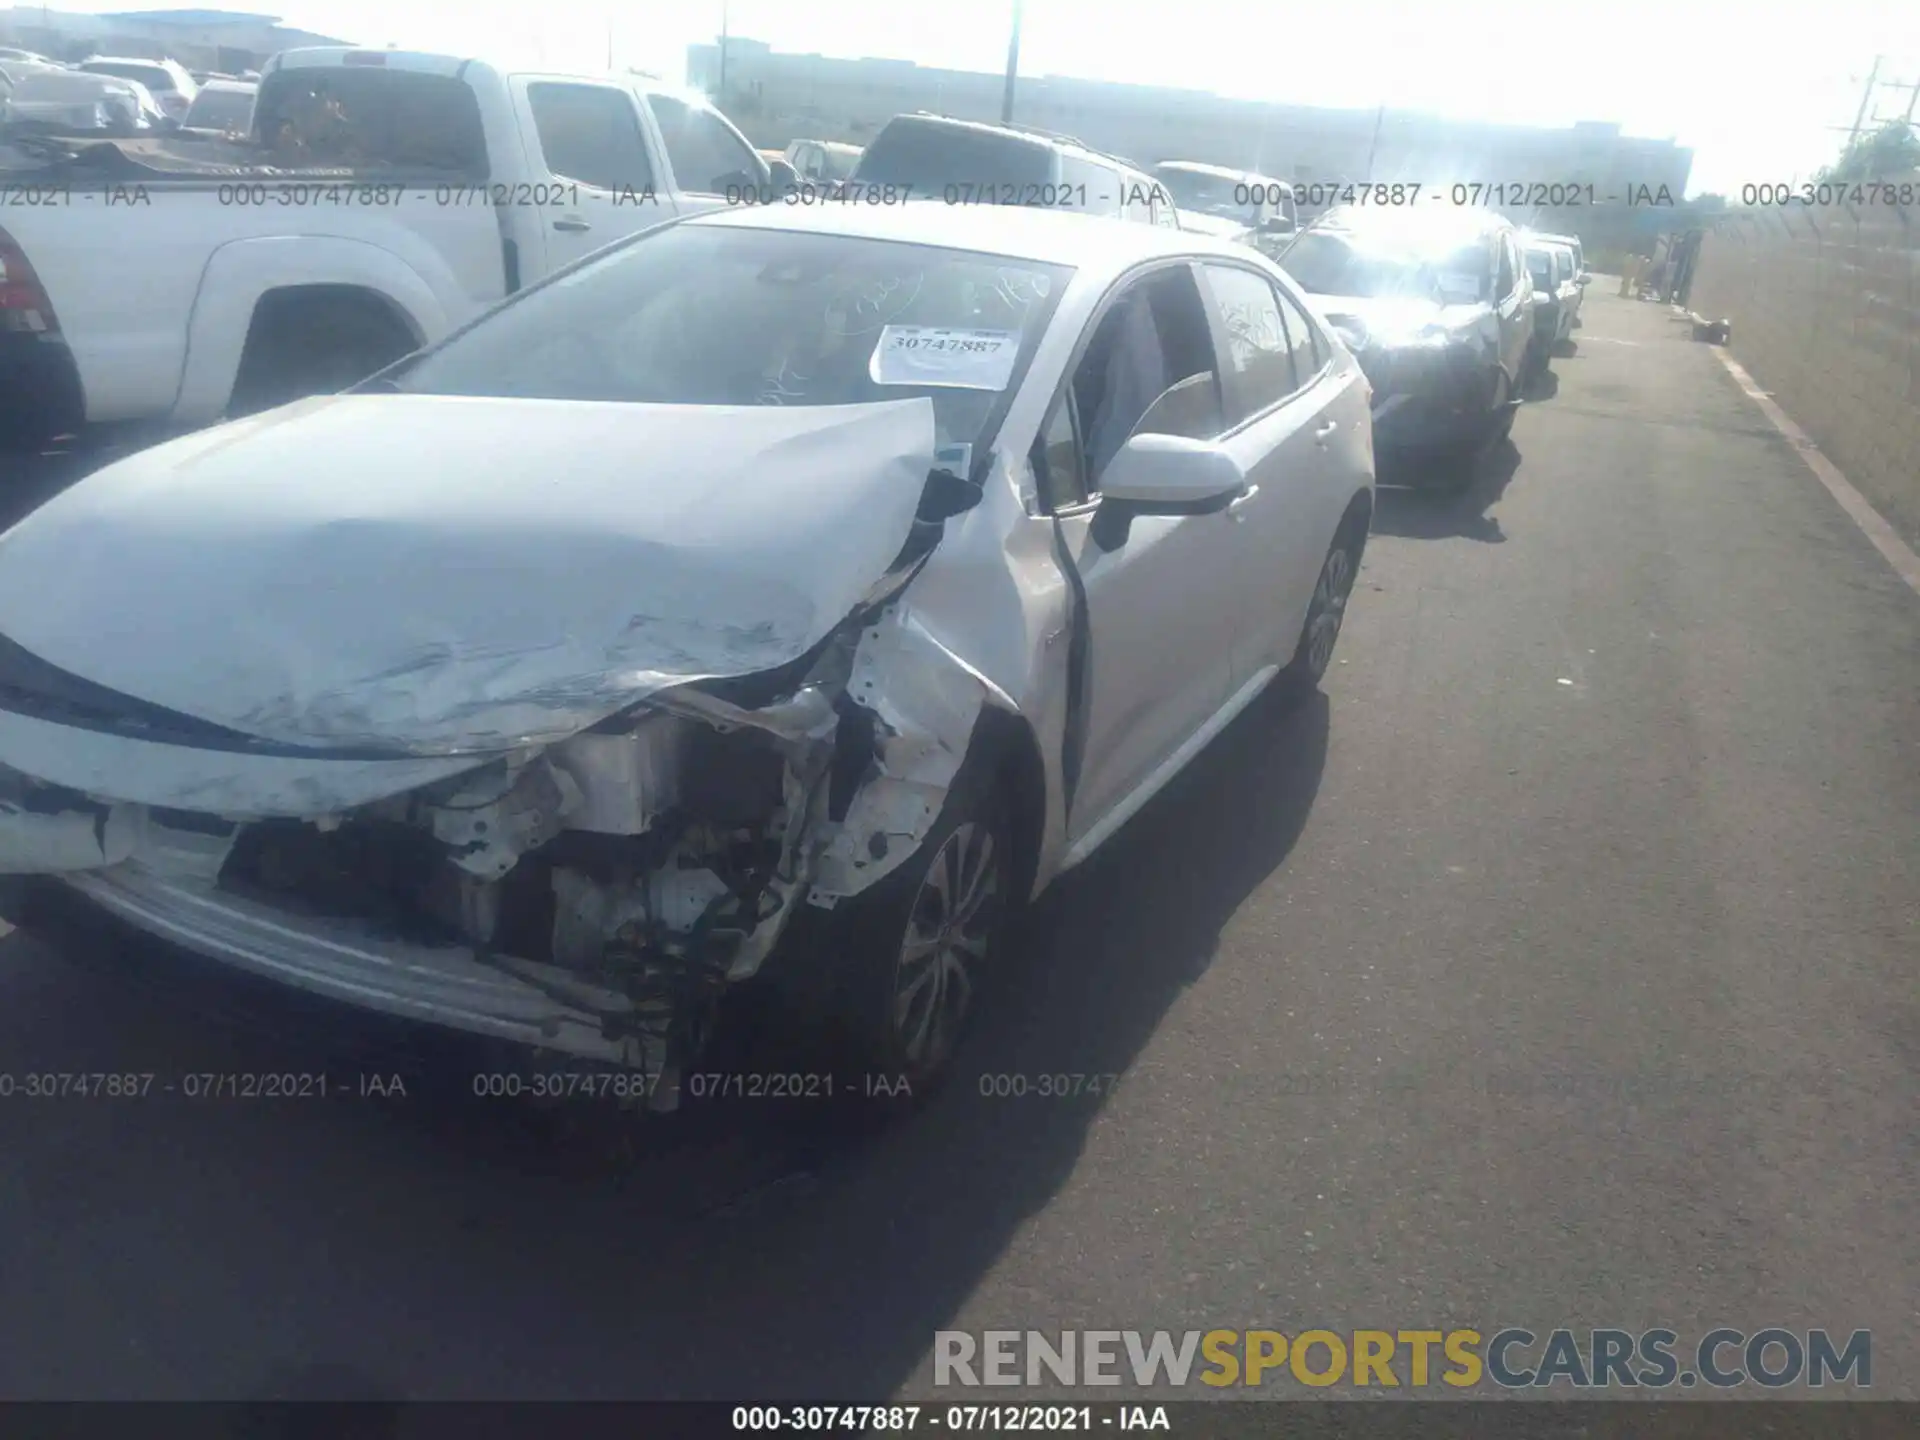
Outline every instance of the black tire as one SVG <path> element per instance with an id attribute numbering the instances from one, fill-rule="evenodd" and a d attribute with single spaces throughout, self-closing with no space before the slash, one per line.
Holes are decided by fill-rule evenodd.
<path id="1" fill-rule="evenodd" d="M 1010 917 L 1018 904 L 1012 810 L 990 754 L 972 754 L 953 783 L 940 817 L 917 851 L 882 881 L 828 913 L 812 950 L 833 972 L 821 1038 L 833 1042 L 836 1063 L 852 1092 L 891 1112 L 915 1109 L 945 1081 L 975 1009 L 983 981 L 1003 947 Z M 949 911 L 942 924 L 943 898 L 979 903 Z M 915 961 L 907 958 L 913 940 L 932 941 L 914 947 Z"/>
<path id="2" fill-rule="evenodd" d="M 1507 437 L 1511 432 L 1517 410 L 1512 403 L 1512 386 L 1504 370 L 1499 370 L 1495 378 L 1493 406 L 1487 421 L 1485 434 L 1475 451 L 1490 446 Z"/>
<path id="3" fill-rule="evenodd" d="M 325 298 L 300 295 L 284 298 L 270 295 L 257 310 L 246 341 L 229 406 L 230 417 L 248 415 L 312 395 L 336 393 L 364 379 L 417 347 L 399 320 L 365 297 Z"/>
<path id="4" fill-rule="evenodd" d="M 1294 655 L 1276 681 L 1287 695 L 1301 699 L 1319 688 L 1328 670 L 1363 557 L 1365 536 L 1360 526 L 1349 519 L 1336 536 L 1324 559 Z"/>

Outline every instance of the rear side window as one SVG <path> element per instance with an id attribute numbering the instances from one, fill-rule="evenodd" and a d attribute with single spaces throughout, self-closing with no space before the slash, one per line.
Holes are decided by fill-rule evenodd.
<path id="1" fill-rule="evenodd" d="M 1236 424 L 1273 406 L 1297 388 L 1293 347 L 1274 288 L 1264 276 L 1234 267 L 1207 265 L 1203 270 L 1224 330 L 1227 365 L 1224 381 L 1228 424 Z M 1312 372 L 1312 340 L 1303 334 L 1307 373 Z"/>
<path id="2" fill-rule="evenodd" d="M 374 67 L 293 67 L 274 72 L 261 83 L 254 111 L 254 128 L 261 141 L 290 163 L 442 169 L 480 178 L 487 174 L 487 155 L 478 105 L 470 88 L 452 77 Z"/>
<path id="3" fill-rule="evenodd" d="M 528 102 L 547 167 L 554 175 L 602 190 L 638 190 L 654 184 L 651 166 L 632 98 L 626 91 L 612 86 L 571 83 L 541 82 L 527 85 Z"/>
<path id="4" fill-rule="evenodd" d="M 223 90 L 203 89 L 191 104 L 183 123 L 188 126 L 226 132 L 245 131 L 251 116 L 255 96 L 249 93 Z"/>
<path id="5" fill-rule="evenodd" d="M 866 149 L 855 168 L 853 178 L 859 184 L 910 186 L 916 198 L 952 199 L 956 203 L 1022 199 L 1027 187 L 1043 187 L 1054 180 L 1052 148 L 1042 142 L 965 127 L 896 119 L 888 123 Z"/>
<path id="6" fill-rule="evenodd" d="M 1060 159 L 1062 184 L 1071 190 L 1066 205 L 1103 215 L 1120 215 L 1125 201 L 1125 185 L 1122 175 L 1115 169 L 1077 156 L 1063 155 Z"/>

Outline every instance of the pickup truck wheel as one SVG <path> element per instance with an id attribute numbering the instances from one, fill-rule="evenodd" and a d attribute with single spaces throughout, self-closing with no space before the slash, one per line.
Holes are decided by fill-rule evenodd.
<path id="1" fill-rule="evenodd" d="M 993 769 L 971 757 L 948 793 L 943 813 L 915 854 L 871 889 L 842 903 L 827 919 L 818 958 L 837 972 L 827 1027 L 843 1061 L 851 1061 L 853 1090 L 889 1112 L 916 1109 L 945 1079 L 972 1015 L 983 977 L 1000 952 L 1016 900 L 1012 815 Z"/>
<path id="2" fill-rule="evenodd" d="M 255 413 L 311 395 L 336 393 L 360 381 L 418 347 L 400 321 L 369 298 L 296 294 L 288 297 L 268 296 L 257 309 L 244 348 L 228 411 L 234 417 Z"/>

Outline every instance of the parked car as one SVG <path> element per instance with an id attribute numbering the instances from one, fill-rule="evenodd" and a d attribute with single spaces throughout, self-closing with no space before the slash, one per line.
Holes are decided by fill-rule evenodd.
<path id="1" fill-rule="evenodd" d="M 923 1094 L 946 1068 L 1010 913 L 1096 850 L 1258 694 L 1276 684 L 1310 691 L 1326 674 L 1369 532 L 1373 488 L 1366 378 L 1281 272 L 1252 251 L 1195 234 L 996 207 L 730 207 L 664 225 L 597 254 L 358 387 L 170 442 L 94 472 L 0 538 L 0 861 L 9 921 L 57 937 L 75 909 L 335 1000 L 638 1070 L 656 1104 L 670 1103 L 724 996 L 749 983 L 840 1040 L 850 1069 Z"/>
<path id="2" fill-rule="evenodd" d="M 1531 285 L 1514 225 L 1491 211 L 1454 211 L 1440 214 L 1342 206 L 1324 216 L 1280 252 L 1279 263 L 1312 297 L 1317 308 L 1354 348 L 1372 386 L 1375 443 L 1384 451 L 1457 459 L 1470 456 L 1511 430 L 1534 321 Z M 1464 467 L 1448 466 L 1426 471 L 1417 478 L 1440 485 L 1464 483 Z"/>
<path id="3" fill-rule="evenodd" d="M 1292 186 L 1271 176 L 1188 161 L 1164 161 L 1152 167 L 1151 176 L 1168 191 L 1179 211 L 1181 228 L 1210 233 L 1274 252 L 1296 231 L 1298 214 Z"/>
<path id="4" fill-rule="evenodd" d="M 86 138 L 132 138 L 154 134 L 172 126 L 153 96 L 140 83 L 113 76 L 89 74 L 67 68 L 27 67 L 11 69 L 6 118 L 9 129 Z M 8 206 L 9 212 L 17 212 L 21 206 Z"/>
<path id="5" fill-rule="evenodd" d="M 681 214 L 724 204 L 728 194 L 793 179 L 782 164 L 767 165 L 729 122 L 698 97 L 643 77 L 511 71 L 459 56 L 330 47 L 284 51 L 267 64 L 247 140 L 129 148 L 118 166 L 88 161 L 0 174 L 7 183 L 57 186 L 74 197 L 71 205 L 9 208 L 0 217 L 0 251 L 18 268 L 42 325 L 28 352 L 35 384 L 0 416 L 0 443 L 27 444 L 86 425 L 138 422 L 180 429 L 353 383 L 420 345 L 437 340 L 503 297 L 613 240 Z M 0 329 L 0 351 L 25 342 Z"/>
<path id="6" fill-rule="evenodd" d="M 806 139 L 791 141 L 782 157 L 791 165 L 802 182 L 831 185 L 850 176 L 861 154 L 861 147 L 849 144 Z"/>
<path id="7" fill-rule="evenodd" d="M 1575 258 L 1568 247 L 1527 237 L 1523 251 L 1533 290 L 1532 300 L 1534 324 L 1525 371 L 1533 374 L 1544 373 L 1553 355 L 1572 342 L 1572 334 L 1583 294 L 1584 277 L 1577 275 Z"/>
<path id="8" fill-rule="evenodd" d="M 78 69 L 87 73 L 112 76 L 136 82 L 146 87 L 166 116 L 174 121 L 182 121 L 198 92 L 198 86 L 187 71 L 175 61 L 103 56 L 96 56 L 79 63 Z"/>
<path id="9" fill-rule="evenodd" d="M 1580 239 L 1576 236 L 1533 231 L 1527 231 L 1527 240 L 1536 240 L 1565 246 L 1571 251 L 1574 263 L 1574 272 L 1576 276 L 1586 276 L 1590 274 L 1584 262 L 1584 255 Z"/>
<path id="10" fill-rule="evenodd" d="M 1591 273 L 1586 266 L 1581 241 L 1576 236 L 1538 232 L 1530 232 L 1527 238 L 1565 246 L 1572 252 L 1575 282 L 1584 290 L 1591 283 Z M 1573 328 L 1580 328 L 1582 321 L 1579 304 L 1576 300 Z"/>
<path id="11" fill-rule="evenodd" d="M 39 53 L 12 47 L 0 47 L 0 65 L 27 65 L 57 68 L 61 68 L 59 62 Z"/>
<path id="12" fill-rule="evenodd" d="M 228 79 L 212 79 L 201 87 L 181 124 L 181 134 L 215 137 L 244 135 L 249 131 L 258 84 Z"/>
<path id="13" fill-rule="evenodd" d="M 950 206 L 1009 205 L 1052 208 L 1162 226 L 1179 223 L 1173 201 L 1151 176 L 1124 160 L 1088 148 L 1069 137 L 924 113 L 897 115 L 888 121 L 864 150 L 847 183 L 856 194 L 861 187 L 905 190 L 913 200 L 942 201 Z"/>

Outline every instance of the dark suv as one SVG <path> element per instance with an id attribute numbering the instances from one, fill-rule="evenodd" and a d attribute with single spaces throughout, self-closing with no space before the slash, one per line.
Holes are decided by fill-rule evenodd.
<path id="1" fill-rule="evenodd" d="M 957 204 L 1005 204 L 1059 209 L 1178 228 L 1173 201 L 1151 176 L 1124 160 L 1094 150 L 1068 137 L 917 112 L 893 116 L 866 147 L 847 182 L 849 193 L 858 194 L 862 187 L 910 187 L 910 198 Z"/>
<path id="2" fill-rule="evenodd" d="M 1469 457 L 1511 429 L 1533 325 L 1532 288 L 1515 225 L 1491 212 L 1408 213 L 1355 207 L 1332 210 L 1288 244 L 1276 257 L 1353 349 L 1373 387 L 1374 440 L 1379 451 Z M 1460 478 L 1435 475 L 1436 484 Z"/>

